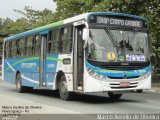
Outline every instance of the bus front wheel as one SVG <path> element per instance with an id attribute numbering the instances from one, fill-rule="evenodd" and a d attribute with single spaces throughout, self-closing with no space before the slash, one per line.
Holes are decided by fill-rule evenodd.
<path id="1" fill-rule="evenodd" d="M 108 94 L 111 100 L 117 100 L 121 98 L 122 94 L 115 94 L 111 92 L 108 92 Z"/>
<path id="2" fill-rule="evenodd" d="M 18 75 L 16 77 L 16 88 L 19 93 L 25 92 L 24 91 L 24 86 L 23 88 L 22 83 L 21 74 L 19 72 Z"/>
<path id="3" fill-rule="evenodd" d="M 71 91 L 70 93 L 67 89 L 67 82 L 65 76 L 66 75 L 62 75 L 60 79 L 58 87 L 59 87 L 59 94 L 61 99 L 63 100 L 67 100 L 71 99 Z"/>
<path id="4" fill-rule="evenodd" d="M 140 89 L 141 90 L 136 90 L 137 93 L 142 93 L 144 91 Z"/>

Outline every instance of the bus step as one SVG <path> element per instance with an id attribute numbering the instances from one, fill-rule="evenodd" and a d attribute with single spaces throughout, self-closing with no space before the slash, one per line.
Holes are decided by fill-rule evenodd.
<path id="1" fill-rule="evenodd" d="M 77 89 L 78 90 L 82 91 L 83 89 L 83 87 L 82 86 L 78 86 Z"/>
<path id="2" fill-rule="evenodd" d="M 46 87 L 39 87 L 38 89 L 42 90 L 48 88 Z"/>
<path id="3" fill-rule="evenodd" d="M 76 90 L 75 90 L 72 92 L 79 93 L 84 93 L 84 91 Z"/>

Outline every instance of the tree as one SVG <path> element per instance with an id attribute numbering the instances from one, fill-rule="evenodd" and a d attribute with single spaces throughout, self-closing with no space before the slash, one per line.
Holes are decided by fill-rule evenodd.
<path id="1" fill-rule="evenodd" d="M 27 20 L 30 27 L 30 29 L 31 29 L 44 25 L 51 23 L 55 21 L 53 16 L 53 12 L 51 10 L 45 9 L 41 11 L 37 10 L 34 10 L 30 7 L 26 6 L 23 11 L 18 10 L 14 10 L 16 13 L 17 11 L 17 13 L 22 15 L 22 19 L 23 18 Z"/>
<path id="2" fill-rule="evenodd" d="M 2 51 L 2 46 L 4 38 L 5 38 L 12 35 L 22 32 L 27 30 L 28 25 L 28 21 L 25 21 L 27 20 L 23 18 L 17 19 L 19 20 L 14 21 L 8 18 L 4 19 L 0 19 L 1 26 L 0 27 L 0 51 Z"/>
<path id="3" fill-rule="evenodd" d="M 92 8 L 96 7 L 99 2 L 103 0 L 54 0 L 52 1 L 56 2 L 57 7 L 56 10 L 57 15 L 59 19 L 60 20 L 75 16 L 76 15 L 81 14 L 85 12 L 92 12 L 93 10 Z"/>

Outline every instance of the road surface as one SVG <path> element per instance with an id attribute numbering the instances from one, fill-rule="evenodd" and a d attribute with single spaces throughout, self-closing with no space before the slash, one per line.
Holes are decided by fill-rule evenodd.
<path id="1" fill-rule="evenodd" d="M 24 114 L 115 114 L 147 114 L 160 114 L 160 93 L 149 92 L 139 93 L 128 93 L 124 94 L 120 100 L 116 101 L 111 101 L 107 95 L 103 93 L 99 93 L 98 95 L 76 95 L 74 100 L 70 101 L 64 101 L 60 99 L 57 93 L 53 91 L 41 90 L 30 91 L 26 93 L 18 93 L 15 88 L 15 85 L 5 82 L 0 80 L 0 113 L 3 114 L 9 111 L 6 110 L 22 110 L 20 111 Z M 94 115 L 90 118 L 94 118 L 95 116 Z M 66 120 L 70 120 L 72 119 L 68 119 Z"/>

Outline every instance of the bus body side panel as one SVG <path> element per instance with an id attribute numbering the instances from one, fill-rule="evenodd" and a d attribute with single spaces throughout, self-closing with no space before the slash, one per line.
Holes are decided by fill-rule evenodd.
<path id="1" fill-rule="evenodd" d="M 28 61 L 26 57 L 26 59 L 27 61 L 22 62 L 20 68 L 22 72 L 21 74 L 22 80 L 22 85 L 25 86 L 29 86 L 35 88 L 39 88 L 39 63 L 40 65 L 39 61 L 39 57 L 31 57 L 33 58 L 29 58 Z"/>
<path id="2" fill-rule="evenodd" d="M 39 57 L 31 57 L 29 58 L 20 58 L 6 59 L 4 62 L 4 72 L 5 70 L 4 78 L 5 78 L 4 80 L 14 83 L 15 83 L 16 79 L 16 73 L 19 72 L 20 72 L 22 80 L 22 84 L 23 86 L 27 86 L 31 87 L 38 88 L 39 84 Z"/>
<path id="3" fill-rule="evenodd" d="M 18 61 L 15 59 L 5 59 L 4 62 L 4 80 L 8 82 L 15 83 L 16 74 L 16 70 L 14 64 L 15 63 Z"/>
<path id="4" fill-rule="evenodd" d="M 57 70 L 56 72 L 57 68 L 58 61 L 62 61 L 59 59 L 58 60 L 58 55 L 47 55 L 46 58 L 45 70 L 46 68 L 45 72 L 46 71 L 45 75 L 46 77 L 45 76 L 46 80 L 46 85 L 47 89 L 53 89 L 54 91 L 55 87 L 55 82 L 56 76 Z"/>
<path id="5" fill-rule="evenodd" d="M 5 67 L 4 70 L 4 81 L 11 82 L 9 83 L 14 83 L 15 84 L 16 73 L 14 71 L 10 70 L 5 71 Z M 6 66 L 5 62 L 4 61 L 4 66 Z"/>
<path id="6" fill-rule="evenodd" d="M 67 90 L 69 91 L 73 91 L 73 58 L 72 60 L 73 56 L 73 53 L 69 54 L 62 54 L 58 56 L 59 62 L 58 60 L 57 68 L 57 72 L 60 71 L 62 71 L 65 75 L 67 83 Z M 69 63 L 70 62 L 66 63 L 63 61 L 68 60 L 71 62 Z"/>

